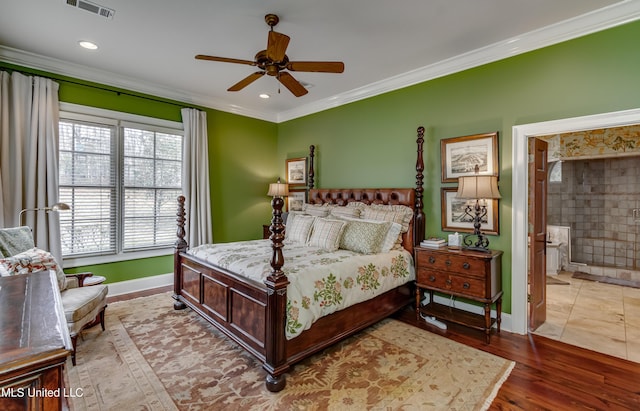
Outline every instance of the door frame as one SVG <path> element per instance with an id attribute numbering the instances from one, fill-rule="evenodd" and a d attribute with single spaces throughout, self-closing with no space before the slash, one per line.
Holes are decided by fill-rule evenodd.
<path id="1" fill-rule="evenodd" d="M 635 109 L 571 118 L 513 126 L 512 131 L 512 162 L 513 166 L 512 189 L 512 240 L 511 271 L 512 275 L 511 304 L 511 324 L 512 332 L 520 334 L 527 334 L 528 328 L 527 283 L 527 263 L 528 207 L 528 145 L 527 141 L 529 137 L 574 131 L 621 126 L 635 124 L 640 124 L 640 109 Z"/>

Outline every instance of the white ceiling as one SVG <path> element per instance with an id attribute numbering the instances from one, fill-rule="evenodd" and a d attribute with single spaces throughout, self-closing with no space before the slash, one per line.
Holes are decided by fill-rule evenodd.
<path id="1" fill-rule="evenodd" d="M 116 11 L 113 18 L 108 19 L 68 5 L 66 0 L 0 0 L 0 60 L 29 67 L 276 122 L 284 121 L 520 53 L 631 21 L 640 19 L 640 0 L 368 0 L 89 0 Z M 252 66 L 195 60 L 196 53 L 250 60 L 266 46 L 268 27 L 263 19 L 266 13 L 276 13 L 281 19 L 275 30 L 292 37 L 286 53 L 292 61 L 344 61 L 346 71 L 341 74 L 291 72 L 300 81 L 312 85 L 307 95 L 296 98 L 273 77 L 264 76 L 239 92 L 226 92 L 228 88 L 257 69 Z M 78 47 L 79 40 L 91 40 L 100 46 L 95 52 Z M 260 92 L 273 96 L 267 100 L 258 98 Z"/>

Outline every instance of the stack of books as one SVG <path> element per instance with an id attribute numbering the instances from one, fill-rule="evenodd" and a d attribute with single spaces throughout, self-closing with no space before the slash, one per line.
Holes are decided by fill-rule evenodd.
<path id="1" fill-rule="evenodd" d="M 447 241 L 443 238 L 434 237 L 430 237 L 422 241 L 420 244 L 421 247 L 434 248 L 439 248 L 446 247 L 447 245 Z"/>

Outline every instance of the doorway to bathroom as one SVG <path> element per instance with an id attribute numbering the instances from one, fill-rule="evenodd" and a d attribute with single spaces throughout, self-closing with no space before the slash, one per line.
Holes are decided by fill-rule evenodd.
<path id="1" fill-rule="evenodd" d="M 547 247 L 546 320 L 534 333 L 567 343 L 640 363 L 640 345 L 636 343 L 640 330 L 638 323 L 640 312 L 636 305 L 640 302 L 640 251 L 638 245 L 640 222 L 636 211 L 640 202 L 640 155 L 555 161 L 549 166 L 547 201 Z M 630 126 L 632 132 L 634 128 L 640 136 L 640 126 Z M 617 132 L 614 127 L 606 132 Z"/>
<path id="2" fill-rule="evenodd" d="M 578 131 L 601 129 L 640 124 L 640 110 L 627 111 L 518 126 L 513 127 L 513 209 L 512 272 L 512 331 L 524 333 L 528 332 L 527 279 L 527 250 L 528 222 L 527 215 L 528 201 L 527 182 L 528 178 L 527 169 L 528 159 L 527 142 L 530 137 L 545 136 Z M 610 297 L 619 293 L 610 289 L 590 290 L 592 286 L 608 285 L 585 280 L 580 285 L 576 278 L 573 285 L 549 285 L 547 291 L 549 311 L 557 308 L 552 291 L 558 287 L 568 287 L 563 290 L 573 290 L 575 295 L 562 298 L 588 301 L 581 321 L 587 330 L 597 329 L 596 314 L 618 321 L 623 317 L 633 316 L 636 327 L 640 316 L 640 309 L 633 313 L 625 313 L 621 308 L 607 308 L 597 297 Z M 596 208 L 603 208 L 597 203 L 588 203 L 597 196 L 591 191 L 582 193 L 583 197 L 574 200 L 585 204 L 583 216 L 576 218 L 575 229 L 582 229 L 586 232 L 586 226 L 598 226 Z M 600 253 L 604 265 L 604 257 L 613 252 L 615 263 L 615 249 L 622 249 L 621 244 L 617 247 L 607 246 L 603 238 L 603 246 L 601 252 L 592 248 L 585 250 L 593 256 Z M 602 218 L 602 228 L 617 229 L 619 238 L 624 229 L 615 225 L 620 223 L 620 210 L 613 216 L 618 217 L 616 222 L 604 221 L 604 213 L 599 214 Z M 633 306 L 632 302 L 640 302 L 640 293 L 634 288 L 635 292 L 620 298 L 623 309 L 625 299 L 630 302 L 629 306 Z M 634 177 L 628 175 L 616 176 L 610 175 L 612 180 L 605 181 L 601 184 L 611 188 L 613 181 L 619 182 L 623 180 L 634 181 Z M 633 242 L 636 248 L 638 243 L 637 230 L 639 224 L 627 229 L 627 234 L 634 234 L 634 239 L 627 235 L 627 242 Z M 626 334 L 637 340 L 640 329 L 636 331 L 627 328 Z M 630 162 L 639 162 L 637 155 L 631 160 L 632 154 L 617 155 L 616 159 L 628 156 Z M 610 165 L 614 169 L 625 170 L 628 168 L 614 162 Z M 554 171 L 551 166 L 550 178 L 558 178 L 559 170 Z M 632 266 L 638 262 L 638 254 L 630 258 Z M 572 173 L 576 175 L 576 169 L 567 172 L 563 167 L 563 171 L 567 177 Z M 565 198 L 562 202 L 564 206 L 575 205 Z M 574 255 L 577 247 L 572 247 L 570 238 L 567 242 Z M 551 141 L 550 151 L 557 151 L 558 147 Z M 627 210 L 633 220 L 635 206 Z M 585 141 L 590 145 L 596 144 L 590 136 Z M 585 190 L 589 184 L 584 181 L 579 185 Z M 636 193 L 640 192 L 637 185 L 629 190 Z M 574 306 L 570 309 L 578 313 L 582 310 Z M 558 277 L 559 283 L 566 282 L 562 277 L 563 273 Z M 560 221 L 558 227 L 572 227 L 560 224 L 570 224 Z M 589 267 L 588 263 L 579 263 L 579 267 Z M 615 268 L 628 271 L 629 266 Z M 601 270 L 614 268 L 601 265 Z M 626 206 L 620 203 L 621 196 L 617 195 L 619 205 Z M 578 292 L 581 287 L 584 295 L 580 296 Z M 583 158 L 591 163 L 593 158 Z M 614 208 L 612 204 L 607 204 L 607 208 Z M 582 226 L 576 225 L 581 218 Z M 597 339 L 591 334 L 590 340 Z M 622 275 L 631 277 L 632 273 Z M 569 161 L 562 161 L 563 166 Z M 636 174 L 635 181 L 640 181 Z M 635 350 L 640 353 L 640 346 Z"/>

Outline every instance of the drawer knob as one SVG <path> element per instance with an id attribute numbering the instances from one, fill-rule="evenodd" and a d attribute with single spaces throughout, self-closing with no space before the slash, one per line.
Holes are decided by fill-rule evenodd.
<path id="1" fill-rule="evenodd" d="M 469 269 L 470 268 L 470 264 L 468 262 L 464 262 L 463 264 L 463 268 L 465 269 Z"/>
<path id="2" fill-rule="evenodd" d="M 449 260 L 448 260 L 444 263 L 448 266 L 452 265 L 451 264 L 451 261 Z"/>
<path id="3" fill-rule="evenodd" d="M 463 287 L 464 289 L 468 289 L 470 288 L 470 284 L 466 282 L 464 284 L 463 282 Z"/>
<path id="4" fill-rule="evenodd" d="M 435 257 L 431 256 L 429 257 L 429 261 L 431 264 L 435 263 Z"/>
<path id="5" fill-rule="evenodd" d="M 435 280 L 435 276 L 431 275 L 429 278 L 429 281 L 434 282 Z"/>
<path id="6" fill-rule="evenodd" d="M 452 283 L 451 279 L 447 279 L 446 282 L 447 285 L 451 285 Z"/>

